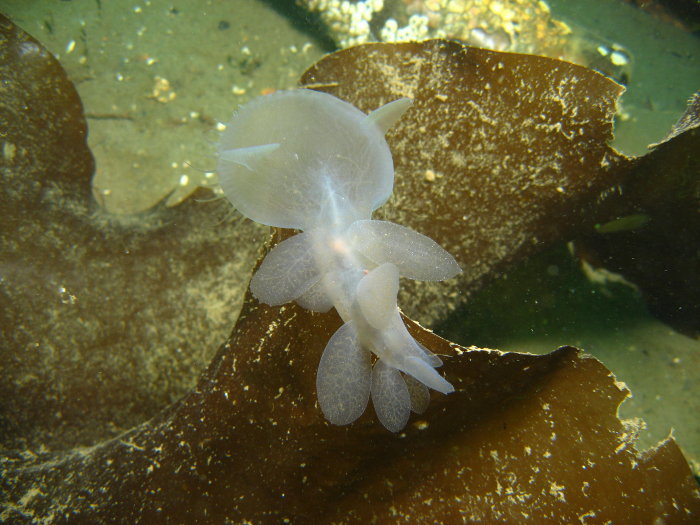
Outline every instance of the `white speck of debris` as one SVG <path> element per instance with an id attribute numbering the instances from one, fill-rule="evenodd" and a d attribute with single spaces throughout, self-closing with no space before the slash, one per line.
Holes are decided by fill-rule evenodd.
<path id="1" fill-rule="evenodd" d="M 560 501 L 565 502 L 566 500 L 564 493 L 564 486 L 560 486 L 555 482 L 551 482 L 550 485 L 549 493 L 553 496 Z"/>
<path id="2" fill-rule="evenodd" d="M 3 146 L 3 155 L 6 160 L 11 161 L 15 158 L 15 156 L 17 149 L 15 144 L 9 142 L 5 142 Z"/>
<path id="3" fill-rule="evenodd" d="M 66 54 L 73 52 L 76 46 L 76 42 L 74 40 L 70 40 L 67 45 L 66 48 Z"/>
<path id="4" fill-rule="evenodd" d="M 19 503 L 21 507 L 26 507 L 31 501 L 33 499 L 38 495 L 45 495 L 40 489 L 34 487 L 30 489 L 20 498 Z"/>
<path id="5" fill-rule="evenodd" d="M 188 185 L 189 181 L 189 177 L 186 175 L 184 174 L 180 176 L 179 183 L 180 186 L 184 186 Z"/>
<path id="6" fill-rule="evenodd" d="M 618 66 L 622 66 L 628 64 L 629 61 L 627 57 L 624 53 L 617 51 L 613 51 L 610 56 L 610 59 L 613 65 Z"/>

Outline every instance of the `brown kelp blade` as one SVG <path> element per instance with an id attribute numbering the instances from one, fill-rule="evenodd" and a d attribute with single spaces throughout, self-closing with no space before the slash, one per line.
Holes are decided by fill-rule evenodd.
<path id="1" fill-rule="evenodd" d="M 340 320 L 334 315 L 315 315 L 294 305 L 277 308 L 262 306 L 249 296 L 231 339 L 223 347 L 194 392 L 163 415 L 115 439 L 84 451 L 29 457 L 8 454 L 4 460 L 3 488 L 9 499 L 3 518 L 62 513 L 70 520 L 220 522 L 225 519 L 265 523 L 318 521 L 387 522 L 403 517 L 417 523 L 506 520 L 516 523 L 525 515 L 540 522 L 576 522 L 582 515 L 601 520 L 642 522 L 650 515 L 679 524 L 700 512 L 700 505 L 689 469 L 673 440 L 667 440 L 656 450 L 642 455 L 634 449 L 635 423 L 618 421 L 615 411 L 628 392 L 598 361 L 565 346 L 546 357 L 458 347 L 411 323 L 411 329 L 421 342 L 444 357 L 446 377 L 458 388 L 453 395 L 435 396 L 428 411 L 398 435 L 386 432 L 369 413 L 351 426 L 337 427 L 326 424 L 315 402 L 314 379 L 320 352 Z M 38 496 L 22 499 L 29 492 Z"/>
<path id="2" fill-rule="evenodd" d="M 518 259 L 554 241 L 571 238 L 578 227 L 589 218 L 581 215 L 582 206 L 595 199 L 600 191 L 615 183 L 607 167 L 622 158 L 606 144 L 612 137 L 612 123 L 617 99 L 624 88 L 597 72 L 569 63 L 538 56 L 503 53 L 468 47 L 453 41 L 435 40 L 420 43 L 372 44 L 350 48 L 325 57 L 303 74 L 302 84 L 331 93 L 367 111 L 404 95 L 415 99 L 411 108 L 386 136 L 395 160 L 396 181 L 393 199 L 378 211 L 383 216 L 434 238 L 456 257 L 464 271 L 460 279 L 460 290 L 468 294 Z M 431 318 L 430 304 L 452 305 L 437 293 L 415 299 L 414 286 L 409 284 L 402 303 L 409 313 L 421 319 Z M 444 296 L 454 285 L 449 283 L 438 292 Z"/>
<path id="3" fill-rule="evenodd" d="M 248 222 L 232 230 L 230 221 L 220 222 L 231 211 L 224 202 L 202 204 L 191 201 L 178 208 L 125 218 L 106 215 L 93 200 L 89 182 L 95 166 L 86 142 L 87 130 L 80 97 L 57 60 L 38 42 L 0 15 L 0 177 L 0 405 L 0 440 L 4 448 L 59 449 L 96 443 L 146 420 L 192 389 L 198 375 L 227 335 L 243 298 L 249 271 L 266 233 Z"/>
<path id="4" fill-rule="evenodd" d="M 190 394 L 151 420 L 106 442 L 63 452 L 5 451 L 0 455 L 0 520 L 7 522 L 131 523 L 312 522 L 393 522 L 401 519 L 415 523 L 482 521 L 584 522 L 589 521 L 690 523 L 700 514 L 700 505 L 689 469 L 672 439 L 650 453 L 638 454 L 633 448 L 634 424 L 622 424 L 616 417 L 617 406 L 628 393 L 599 362 L 567 347 L 545 356 L 462 348 L 408 322 L 411 330 L 421 343 L 443 356 L 445 374 L 458 390 L 447 396 L 435 396 L 429 409 L 397 436 L 384 430 L 369 412 L 353 425 L 338 428 L 325 422 L 315 402 L 315 372 L 322 349 L 340 321 L 335 314 L 316 315 L 293 304 L 272 308 L 258 303 L 248 294 L 233 332 Z M 130 259 L 111 258 L 111 272 L 136 263 L 156 273 L 175 260 L 169 244 L 158 244 L 155 253 L 137 250 Z M 74 219 L 75 210 L 65 209 L 65 217 L 52 213 L 53 221 L 66 221 L 66 232 L 87 243 L 96 230 Z M 22 227 L 41 225 L 39 213 L 12 216 Z M 3 317 L 3 331 L 20 334 L 24 328 Z M 160 288 L 152 288 L 149 302 L 166 293 Z M 65 254 L 55 255 L 56 267 L 63 265 Z M 112 243 L 119 239 L 118 232 L 109 233 Z M 53 123 L 62 116 L 49 113 Z"/>

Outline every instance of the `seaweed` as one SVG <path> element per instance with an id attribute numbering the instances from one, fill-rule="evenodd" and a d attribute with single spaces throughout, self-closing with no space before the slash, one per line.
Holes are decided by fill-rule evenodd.
<path id="1" fill-rule="evenodd" d="M 602 267 L 621 274 L 639 288 L 649 309 L 653 314 L 679 331 L 696 338 L 700 333 L 700 217 L 698 211 L 700 203 L 700 161 L 697 153 L 700 149 L 700 91 L 691 97 L 686 111 L 665 139 L 657 144 L 650 145 L 651 151 L 638 159 L 631 160 L 627 175 L 617 187 L 601 196 L 599 210 L 605 210 L 609 218 L 643 217 L 644 221 L 639 227 L 621 229 L 602 236 L 599 231 L 588 231 L 576 240 L 577 253 L 595 267 Z"/>
<path id="2" fill-rule="evenodd" d="M 396 437 L 377 424 L 370 411 L 347 428 L 328 425 L 315 403 L 315 374 L 321 350 L 341 321 L 334 312 L 316 315 L 292 304 L 279 307 L 260 305 L 248 292 L 232 332 L 190 393 L 151 419 L 109 439 L 57 452 L 6 444 L 0 455 L 0 518 L 6 522 L 112 523 L 117 522 L 412 522 L 504 521 L 508 522 L 641 521 L 694 522 L 700 512 L 697 488 L 686 462 L 672 437 L 642 454 L 633 447 L 638 422 L 618 420 L 615 410 L 629 393 L 601 363 L 569 346 L 543 356 L 461 347 L 406 319 L 411 332 L 422 344 L 444 357 L 446 377 L 455 384 L 456 393 L 434 398 L 430 410 Z M 344 69 L 369 63 L 385 87 L 413 85 L 414 119 L 389 139 L 397 161 L 396 197 L 387 215 L 428 234 L 455 252 L 469 272 L 459 287 L 467 294 L 505 267 L 545 244 L 572 234 L 590 222 L 601 191 L 633 168 L 605 144 L 611 135 L 611 114 L 619 88 L 593 72 L 554 60 L 473 50 L 453 43 L 436 41 L 423 44 L 364 46 L 329 56 L 303 80 L 330 87 L 348 98 L 373 79 Z M 172 331 L 172 323 L 192 320 L 191 334 L 203 334 L 192 311 L 183 316 L 181 283 L 212 274 L 229 259 L 232 245 L 196 231 L 203 209 L 191 203 L 173 210 L 158 209 L 131 227 L 109 223 L 93 208 L 87 180 L 94 166 L 85 142 L 85 123 L 77 95 L 57 62 L 34 41 L 2 18 L 0 118 L 4 129 L 2 244 L 1 346 L 3 369 L 2 422 L 18 435 L 53 402 L 40 391 L 53 380 L 73 375 L 77 361 L 90 360 L 90 346 L 106 346 L 129 331 L 157 350 L 164 341 L 151 333 Z M 493 113 L 469 104 L 479 90 L 458 96 L 442 90 L 471 78 L 483 82 L 489 71 L 494 92 L 501 75 L 508 75 L 509 91 L 551 104 L 528 125 L 513 105 Z M 134 386 L 145 365 L 127 360 L 88 364 L 88 381 L 72 394 L 78 406 L 96 396 L 111 405 L 99 390 L 102 376 L 115 372 L 124 383 L 108 392 L 117 397 Z M 42 364 L 20 359 L 37 339 L 48 345 L 54 336 L 57 372 L 45 378 Z M 562 138 L 564 110 L 593 113 L 579 142 Z M 581 78 L 577 96 L 544 97 L 543 88 L 557 86 L 556 76 Z M 474 134 L 493 150 L 479 152 L 477 140 L 450 142 L 449 128 L 462 136 Z M 426 74 L 446 86 L 433 93 L 422 91 Z M 524 156 L 515 158 L 506 145 L 513 138 Z M 80 338 L 78 325 L 91 334 L 105 334 L 102 339 Z M 289 233 L 275 229 L 268 247 Z M 145 399 L 161 385 L 139 393 L 132 399 Z M 323 62 L 336 66 L 328 76 L 321 75 Z M 361 107 L 379 105 L 361 98 L 351 100 Z M 67 424 L 59 418 L 53 431 L 61 434 Z M 105 325 L 90 327 L 99 312 Z M 339 63 L 344 53 L 357 61 Z M 77 346 L 61 348 L 72 336 Z"/>

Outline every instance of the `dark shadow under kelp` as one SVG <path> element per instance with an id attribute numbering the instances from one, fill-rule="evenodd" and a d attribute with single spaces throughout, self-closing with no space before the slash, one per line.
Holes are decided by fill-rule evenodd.
<path id="1" fill-rule="evenodd" d="M 602 196 L 599 209 L 606 209 L 608 216 L 621 219 L 642 217 L 639 226 L 605 233 L 592 230 L 580 236 L 576 243 L 577 250 L 581 257 L 593 264 L 620 273 L 639 287 L 652 314 L 692 337 L 700 335 L 700 215 L 700 158 L 698 154 L 700 139 L 700 91 L 691 97 L 687 110 L 667 137 L 661 143 L 650 146 L 653 150 L 643 157 L 630 161 L 634 167 L 622 184 Z"/>
<path id="2" fill-rule="evenodd" d="M 6 449 L 1 458 L 2 520 L 10 522 L 199 522 L 385 522 L 400 519 L 421 522 L 502 521 L 573 522 L 589 516 L 598 520 L 692 522 L 700 512 L 700 502 L 688 466 L 672 438 L 643 455 L 634 449 L 635 423 L 618 421 L 615 410 L 628 393 L 599 362 L 567 346 L 543 356 L 459 347 L 408 321 L 415 338 L 445 359 L 445 375 L 455 384 L 456 393 L 434 398 L 430 410 L 398 436 L 386 432 L 368 413 L 348 428 L 327 425 L 316 405 L 314 379 L 320 353 L 340 321 L 334 313 L 315 315 L 294 305 L 266 307 L 247 295 L 235 328 L 191 393 L 150 420 L 110 440 L 62 452 Z M 617 175 L 609 166 L 626 162 L 605 145 L 619 87 L 582 68 L 547 59 L 472 50 L 453 43 L 435 41 L 423 44 L 364 46 L 326 57 L 304 80 L 362 95 L 362 86 L 378 80 L 342 65 L 343 57 L 356 57 L 379 77 L 391 96 L 413 85 L 414 117 L 389 140 L 397 160 L 397 183 L 390 217 L 429 235 L 454 251 L 469 271 L 461 285 L 468 292 L 502 266 L 543 245 L 572 234 L 591 219 L 580 214 Z M 132 233 L 97 223 L 90 211 L 87 179 L 92 169 L 79 100 L 57 63 L 37 45 L 31 55 L 24 52 L 34 42 L 3 19 L 3 76 L 14 90 L 3 92 L 2 119 L 6 126 L 3 167 L 2 363 L 12 363 L 35 337 L 61 327 L 46 299 L 62 281 L 33 280 L 20 269 L 48 265 L 59 275 L 67 268 L 88 281 L 97 302 L 77 314 L 87 324 L 95 307 L 113 311 L 101 328 L 113 336 L 140 329 L 156 351 L 159 343 L 148 331 L 169 330 L 162 318 L 181 320 L 175 311 L 183 308 L 171 279 L 214 273 L 231 253 L 193 233 L 198 217 L 196 207 L 182 207 L 161 224 Z M 519 83 L 515 94 L 534 103 L 541 97 L 552 111 L 528 114 L 532 122 L 505 125 L 523 116 L 514 105 L 494 115 L 471 97 L 456 98 L 442 89 L 429 92 L 425 74 L 447 86 L 489 77 L 493 94 L 502 75 Z M 125 314 L 117 290 L 138 274 L 152 278 L 137 309 Z M 594 113 L 574 147 L 558 137 L 571 132 L 562 117 L 574 107 Z M 22 430 L 19 398 L 3 396 L 3 417 Z M 544 97 L 538 79 L 564 81 L 560 95 Z M 510 155 L 503 145 L 512 137 L 526 158 Z M 118 388 L 129 389 L 129 372 L 140 373 L 139 363 L 132 363 Z M 34 92 L 37 70 L 52 90 Z M 378 106 L 375 99 L 349 99 L 363 109 Z M 79 393 L 87 399 L 107 369 Z M 586 169 L 556 170 L 557 163 L 572 168 L 584 158 Z M 73 359 L 89 359 L 89 348 L 80 347 Z M 477 139 L 462 145 L 457 138 L 476 133 Z M 475 155 L 479 140 L 492 150 Z M 575 97 L 565 88 L 585 84 Z M 22 384 L 11 374 L 2 384 Z M 468 129 L 476 114 L 482 127 Z M 39 244 L 43 257 L 29 258 Z M 488 164 L 472 165 L 490 158 L 500 169 Z M 23 397 L 36 393 L 25 387 Z"/>

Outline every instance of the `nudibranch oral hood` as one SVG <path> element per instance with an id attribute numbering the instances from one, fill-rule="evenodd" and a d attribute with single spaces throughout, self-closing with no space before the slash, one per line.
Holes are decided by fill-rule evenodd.
<path id="1" fill-rule="evenodd" d="M 447 395 L 455 389 L 435 369 L 441 365 L 440 359 L 413 339 L 404 325 L 397 306 L 399 276 L 420 280 L 445 280 L 462 271 L 453 257 L 430 238 L 395 223 L 370 219 L 373 211 L 386 202 L 393 190 L 393 161 L 384 134 L 412 104 L 409 98 L 395 100 L 367 114 L 334 96 L 302 88 L 260 97 L 239 108 L 221 136 L 217 173 L 226 198 L 243 214 L 257 222 L 272 226 L 302 230 L 271 249 L 250 282 L 251 291 L 258 300 L 271 306 L 293 301 L 310 310 L 324 313 L 335 306 L 344 323 L 329 340 L 320 361 L 316 380 L 319 405 L 327 420 L 336 425 L 350 424 L 364 412 L 370 396 L 380 422 L 394 433 L 405 427 L 411 411 L 424 412 L 429 402 L 429 387 Z"/>

